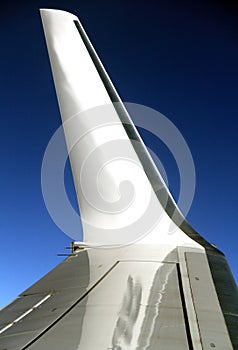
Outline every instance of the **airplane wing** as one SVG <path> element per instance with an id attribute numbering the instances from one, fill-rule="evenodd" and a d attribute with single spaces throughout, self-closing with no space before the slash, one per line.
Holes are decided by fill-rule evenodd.
<path id="1" fill-rule="evenodd" d="M 238 299 L 237 288 L 224 255 L 199 235 L 184 218 L 163 181 L 105 70 L 77 17 L 64 11 L 42 9 L 41 13 L 52 70 L 81 214 L 85 242 L 72 243 L 72 254 L 0 312 L 0 350 L 22 349 L 43 350 L 142 349 L 217 349 L 221 350 L 238 349 Z"/>

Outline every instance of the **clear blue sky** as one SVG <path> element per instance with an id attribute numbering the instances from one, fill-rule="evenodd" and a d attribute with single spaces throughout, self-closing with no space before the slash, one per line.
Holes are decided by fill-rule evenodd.
<path id="1" fill-rule="evenodd" d="M 50 1 L 10 2 L 1 6 L 0 37 L 1 48 L 0 81 L 1 102 L 0 107 L 1 126 L 0 131 L 1 172 L 0 183 L 0 279 L 1 283 L 0 298 L 0 307 L 7 303 L 61 261 L 55 254 L 64 252 L 64 248 L 71 240 L 55 226 L 46 210 L 41 193 L 40 174 L 42 158 L 48 141 L 60 123 L 60 119 L 38 8 L 43 7 L 64 9 L 76 14 L 81 20 L 123 100 L 143 104 L 156 109 L 168 117 L 179 129 L 188 143 L 195 162 L 197 179 L 195 199 L 187 219 L 197 231 L 225 253 L 237 281 L 238 279 L 237 256 L 237 223 L 238 131 L 238 7 L 231 1 L 187 1 L 179 2 L 175 0 L 161 1 L 89 1 L 54 0 Z M 145 140 L 162 158 L 175 198 L 178 187 L 178 174 L 174 171 L 171 159 L 150 136 L 144 134 Z M 72 194 L 72 183 L 68 182 L 68 189 Z"/>

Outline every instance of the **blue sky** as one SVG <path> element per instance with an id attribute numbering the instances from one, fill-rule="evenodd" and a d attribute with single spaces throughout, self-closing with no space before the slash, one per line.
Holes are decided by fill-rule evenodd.
<path id="1" fill-rule="evenodd" d="M 0 307 L 6 304 L 62 260 L 56 254 L 65 252 L 64 247 L 69 245 L 70 239 L 55 226 L 45 207 L 41 192 L 40 173 L 43 154 L 49 140 L 60 123 L 60 118 L 38 9 L 42 7 L 68 10 L 79 17 L 123 100 L 146 105 L 155 109 L 167 116 L 179 129 L 188 143 L 194 159 L 197 177 L 195 198 L 188 217 L 189 221 L 196 230 L 225 253 L 234 275 L 238 281 L 237 256 L 237 227 L 238 129 L 238 7 L 231 1 L 201 1 L 197 2 L 185 1 L 179 4 L 176 0 L 135 2 L 123 0 L 119 2 L 105 1 L 51 1 L 12 2 L 2 6 L 0 26 L 1 53 L 0 116 L 1 120 L 0 137 L 1 148 L 0 215 L 0 278 L 1 282 Z M 167 172 L 172 193 L 177 196 L 179 180 L 171 156 L 149 135 L 144 132 L 145 141 L 158 153 Z M 70 171 L 66 169 L 67 188 L 73 199 L 73 187 L 70 181 Z"/>

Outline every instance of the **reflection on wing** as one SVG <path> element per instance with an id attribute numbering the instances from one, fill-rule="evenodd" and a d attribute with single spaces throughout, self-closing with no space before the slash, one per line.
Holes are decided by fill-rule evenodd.
<path id="1" fill-rule="evenodd" d="M 127 281 L 127 286 L 123 298 L 122 306 L 118 317 L 113 335 L 112 341 L 112 345 L 113 349 L 118 349 L 123 348 L 118 345 L 125 342 L 127 346 L 131 344 L 132 336 L 133 332 L 133 328 L 138 316 L 140 306 L 142 289 L 141 283 L 139 281 L 135 281 L 131 275 L 129 275 Z"/>

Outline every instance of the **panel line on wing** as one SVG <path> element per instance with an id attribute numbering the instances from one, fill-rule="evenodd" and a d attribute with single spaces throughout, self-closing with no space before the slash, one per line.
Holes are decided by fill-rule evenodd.
<path id="1" fill-rule="evenodd" d="M 115 267 L 119 262 L 118 260 L 99 280 L 90 288 L 88 289 L 86 293 L 85 293 L 68 309 L 59 317 L 42 332 L 35 338 L 22 348 L 22 350 L 24 350 L 26 349 L 34 343 L 46 333 L 54 326 L 63 318 L 73 309 L 99 284 Z"/>
<path id="2" fill-rule="evenodd" d="M 51 294 L 49 294 L 47 295 L 33 306 L 18 317 L 12 322 L 7 325 L 1 329 L 0 330 L 0 334 L 1 334 L 14 325 L 20 321 L 30 313 L 36 309 L 48 299 L 53 295 Z"/>

